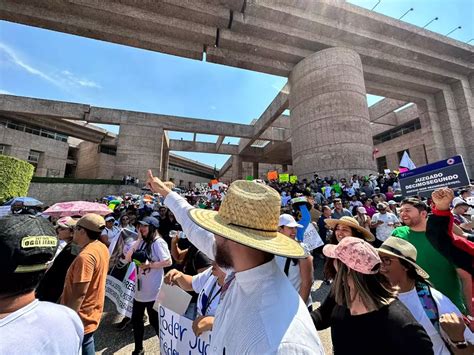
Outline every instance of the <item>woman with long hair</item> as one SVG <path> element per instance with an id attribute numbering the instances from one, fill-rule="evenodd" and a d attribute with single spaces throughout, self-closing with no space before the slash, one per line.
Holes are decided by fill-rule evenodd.
<path id="1" fill-rule="evenodd" d="M 372 243 L 375 239 L 374 235 L 369 231 L 361 226 L 359 224 L 355 218 L 345 216 L 340 219 L 326 219 L 325 222 L 328 227 L 333 231 L 329 238 L 328 244 L 338 244 L 342 240 L 347 237 L 353 237 L 361 239 Z M 324 274 L 325 280 L 329 280 L 334 279 L 336 272 L 334 265 L 332 261 L 327 259 L 324 266 Z"/>
<path id="2" fill-rule="evenodd" d="M 131 247 L 125 259 L 129 262 L 133 261 L 138 265 L 137 276 L 137 288 L 133 305 L 132 320 L 135 344 L 135 349 L 132 354 L 136 355 L 144 353 L 143 348 L 144 324 L 143 317 L 146 308 L 148 314 L 149 320 L 159 337 L 159 330 L 158 315 L 153 306 L 162 284 L 164 275 L 163 268 L 172 265 L 170 253 L 166 243 L 161 237 L 158 231 L 159 221 L 153 217 L 146 217 L 139 222 L 138 239 Z"/>
<path id="3" fill-rule="evenodd" d="M 313 320 L 318 330 L 326 329 L 331 326 L 331 331 L 334 354 L 369 355 L 381 354 L 388 355 L 396 354 L 415 355 L 433 354 L 432 343 L 422 326 L 418 323 L 407 309 L 397 298 L 397 292 L 379 272 L 381 261 L 376 249 L 362 239 L 351 237 L 345 237 L 336 245 L 326 245 L 323 250 L 324 255 L 332 260 L 337 271 L 331 290 L 331 296 L 326 299 L 317 311 L 312 312 Z"/>

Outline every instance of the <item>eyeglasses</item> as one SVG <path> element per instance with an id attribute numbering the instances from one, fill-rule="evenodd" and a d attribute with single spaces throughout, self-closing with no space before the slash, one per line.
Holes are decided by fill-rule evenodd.
<path id="1" fill-rule="evenodd" d="M 382 257 L 380 258 L 383 264 L 387 266 L 390 266 L 392 262 L 392 258 L 388 257 Z"/>

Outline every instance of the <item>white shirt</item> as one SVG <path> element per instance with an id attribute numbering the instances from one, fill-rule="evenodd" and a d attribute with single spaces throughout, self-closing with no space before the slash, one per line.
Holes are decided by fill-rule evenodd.
<path id="1" fill-rule="evenodd" d="M 392 213 L 388 212 L 384 214 L 377 212 L 372 217 L 372 222 L 375 223 L 379 221 L 383 221 L 383 224 L 376 226 L 376 235 L 377 239 L 383 242 L 391 236 L 392 232 L 395 228 L 394 224 L 399 222 L 398 218 Z"/>
<path id="2" fill-rule="evenodd" d="M 290 282 L 298 293 L 301 287 L 301 275 L 299 262 L 296 263 L 296 265 L 290 260 L 290 265 L 288 270 L 288 274 L 287 276 Z M 285 265 L 288 258 L 280 256 L 275 256 L 276 263 L 282 272 L 284 273 Z M 312 303 L 311 292 L 307 300 L 303 300 L 309 307 Z"/>
<path id="3" fill-rule="evenodd" d="M 212 273 L 212 267 L 209 267 L 208 269 L 192 277 L 192 287 L 195 292 L 198 293 L 197 307 L 198 315 L 203 315 L 204 310 L 207 316 L 214 316 L 216 312 L 217 307 L 219 303 L 220 299 L 221 286 L 218 284 L 217 279 Z"/>
<path id="4" fill-rule="evenodd" d="M 109 245 L 108 250 L 109 248 L 109 255 L 112 255 L 114 249 L 117 242 L 118 237 L 120 236 L 121 230 L 120 228 L 114 225 L 111 230 L 106 227 L 102 232 L 101 235 L 106 235 L 108 239 Z"/>
<path id="5" fill-rule="evenodd" d="M 422 305 L 415 287 L 411 291 L 399 294 L 399 300 L 409 309 L 413 316 L 423 327 L 431 339 L 433 345 L 434 355 L 448 355 L 450 354 L 443 341 L 440 335 L 429 319 Z M 452 303 L 450 299 L 435 289 L 430 287 L 431 293 L 438 309 L 439 316 L 446 313 L 456 313 L 457 315 L 461 315 L 461 313 L 456 306 Z M 464 333 L 465 340 L 470 343 L 474 343 L 474 335 L 466 326 Z"/>
<path id="6" fill-rule="evenodd" d="M 209 353 L 216 354 L 255 354 L 324 354 L 323 348 L 306 306 L 301 299 L 287 278 L 281 271 L 274 260 L 249 270 L 236 273 L 235 278 L 230 284 L 216 311 Z M 189 239 L 195 246 L 209 257 L 214 259 L 213 247 L 214 243 L 214 235 L 196 225 L 188 216 L 187 211 L 192 208 L 182 197 L 172 191 L 165 199 L 165 203 L 175 215 Z"/>
<path id="7" fill-rule="evenodd" d="M 80 354 L 84 331 L 83 324 L 76 312 L 64 306 L 36 300 L 31 303 L 12 313 L 0 320 L 0 352 L 3 354 L 13 355 L 36 354 L 60 355 L 67 354 Z"/>
<path id="8" fill-rule="evenodd" d="M 142 302 L 150 302 L 155 301 L 161 287 L 164 273 L 163 268 L 156 269 L 154 268 L 149 269 L 145 272 L 141 269 L 137 267 L 137 276 L 140 283 L 140 287 L 137 286 L 135 294 L 135 300 Z M 171 259 L 170 253 L 166 241 L 159 237 L 153 241 L 151 248 L 151 255 L 148 256 L 150 262 L 164 261 L 165 260 Z M 130 247 L 136 250 L 145 249 L 143 240 L 138 240 Z"/>

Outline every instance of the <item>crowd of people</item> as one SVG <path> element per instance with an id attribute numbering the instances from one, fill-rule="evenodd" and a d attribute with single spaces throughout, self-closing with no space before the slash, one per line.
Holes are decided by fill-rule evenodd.
<path id="1" fill-rule="evenodd" d="M 473 286 L 474 238 L 471 211 L 472 188 L 460 189 L 457 198 L 452 190 L 445 188 L 435 190 L 429 200 L 402 196 L 397 174 L 353 176 L 349 179 L 319 178 L 294 183 L 241 181 L 185 191 L 173 191 L 172 184 L 159 180 L 149 172 L 147 182 L 150 192 L 141 196 L 128 194 L 116 199 L 110 214 L 103 217 L 93 213 L 54 219 L 19 204 L 12 205 L 11 214 L 0 219 L 0 271 L 4 279 L 0 291 L 0 329 L 2 353 L 29 353 L 35 348 L 46 354 L 95 353 L 94 334 L 99 326 L 104 307 L 106 277 L 115 269 L 135 262 L 138 271 L 131 318 L 124 317 L 116 326 L 118 331 L 133 327 L 135 348 L 132 354 L 143 354 L 144 324 L 147 318 L 159 337 L 159 316 L 153 305 L 163 283 L 178 286 L 191 294 L 191 301 L 184 315 L 192 321 L 195 335 L 213 332 L 209 352 L 215 354 L 323 354 L 324 350 L 318 335 L 319 330 L 330 328 L 334 354 L 474 354 Z M 330 288 L 329 296 L 314 309 L 311 291 L 319 258 L 324 260 L 324 281 Z M 58 325 L 53 335 L 44 324 Z"/>

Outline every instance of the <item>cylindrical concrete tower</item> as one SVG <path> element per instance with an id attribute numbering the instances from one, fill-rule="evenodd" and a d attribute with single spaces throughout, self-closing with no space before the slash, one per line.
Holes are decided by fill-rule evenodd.
<path id="1" fill-rule="evenodd" d="M 298 178 L 312 178 L 314 173 L 318 173 L 320 177 L 328 176 L 341 177 L 348 177 L 353 174 L 366 175 L 376 170 L 372 155 L 373 146 L 362 66 L 359 54 L 352 50 L 343 48 L 330 48 L 316 53 L 306 58 L 296 65 L 289 76 L 290 88 L 289 104 L 291 112 L 292 147 L 293 169 Z"/>

